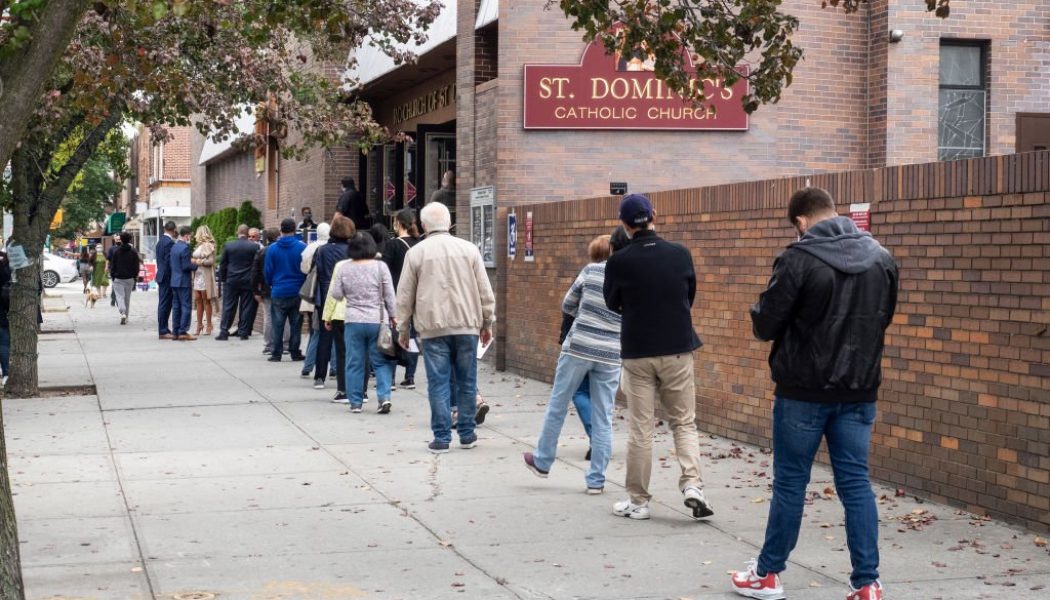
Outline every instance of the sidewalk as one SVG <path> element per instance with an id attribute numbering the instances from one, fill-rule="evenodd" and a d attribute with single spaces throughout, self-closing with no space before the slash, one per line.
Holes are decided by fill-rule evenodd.
<path id="1" fill-rule="evenodd" d="M 45 313 L 45 329 L 77 331 L 41 336 L 41 383 L 47 387 L 96 385 L 97 395 L 3 401 L 29 599 L 231 599 L 286 600 L 483 598 L 488 599 L 729 599 L 727 570 L 741 568 L 761 544 L 770 491 L 771 456 L 760 449 L 702 435 L 707 493 L 717 513 L 708 523 L 690 520 L 676 487 L 678 471 L 667 431 L 662 427 L 655 450 L 653 519 L 637 522 L 611 515 L 611 504 L 623 496 L 625 427 L 618 418 L 606 495 L 584 495 L 586 438 L 572 414 L 564 427 L 560 459 L 547 481 L 533 477 L 519 459 L 538 434 L 549 386 L 484 368 L 478 381 L 493 409 L 480 431 L 480 447 L 435 457 L 426 452 L 430 420 L 420 366 L 420 389 L 395 391 L 393 414 L 375 415 L 375 395 L 360 416 L 330 402 L 335 382 L 320 392 L 298 374 L 301 363 L 267 364 L 259 336 L 250 341 L 159 342 L 155 330 L 155 293 L 134 293 L 130 325 L 122 327 L 107 301 L 87 310 L 76 287 L 61 286 L 69 312 Z M 880 487 L 882 578 L 890 599 L 1045 599 L 1050 589 L 1050 555 L 1033 534 L 937 505 L 896 497 L 893 489 Z M 827 469 L 815 470 L 801 541 L 783 578 L 790 599 L 844 599 L 849 569 L 842 515 Z"/>

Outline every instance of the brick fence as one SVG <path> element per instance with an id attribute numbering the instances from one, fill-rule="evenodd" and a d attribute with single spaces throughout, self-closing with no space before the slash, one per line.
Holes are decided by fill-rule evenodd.
<path id="1" fill-rule="evenodd" d="M 880 406 L 871 461 L 873 476 L 925 496 L 1046 530 L 1050 522 L 1050 153 L 1041 152 L 954 162 L 914 165 L 657 193 L 652 195 L 662 236 L 690 247 L 696 266 L 699 285 L 693 320 L 705 344 L 696 359 L 698 420 L 706 431 L 755 444 L 769 445 L 772 389 L 767 363 L 768 344 L 753 340 L 748 309 L 766 285 L 774 256 L 796 236 L 784 217 L 792 191 L 809 183 L 830 190 L 844 213 L 850 203 L 871 203 L 871 232 L 892 252 L 902 271 L 898 312 L 888 332 Z M 501 282 L 501 362 L 510 370 L 550 381 L 556 360 L 560 299 L 585 260 L 587 241 L 615 226 L 617 198 L 596 199 L 518 207 L 518 257 L 505 263 L 506 281 Z M 533 211 L 536 261 L 523 262 L 524 229 L 527 211 Z"/>

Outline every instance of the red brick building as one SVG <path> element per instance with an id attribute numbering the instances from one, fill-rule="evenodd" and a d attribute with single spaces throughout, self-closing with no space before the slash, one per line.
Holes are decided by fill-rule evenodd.
<path id="1" fill-rule="evenodd" d="M 180 225 L 189 224 L 191 213 L 191 197 L 192 127 L 168 127 L 170 139 L 160 144 L 153 144 L 148 130 L 141 125 L 130 143 L 131 177 L 125 185 L 125 210 L 128 221 L 124 229 L 132 232 L 139 237 L 139 246 L 148 257 L 152 257 L 152 253 L 164 221 L 173 220 Z"/>

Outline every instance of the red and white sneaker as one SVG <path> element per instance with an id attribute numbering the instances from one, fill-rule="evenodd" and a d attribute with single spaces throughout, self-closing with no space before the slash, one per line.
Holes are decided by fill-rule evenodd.
<path id="1" fill-rule="evenodd" d="M 732 582 L 734 591 L 739 595 L 760 600 L 782 600 L 786 597 L 778 575 L 774 573 L 769 573 L 763 577 L 757 576 L 757 558 L 749 562 L 746 571 L 732 572 Z"/>
<path id="2" fill-rule="evenodd" d="M 883 596 L 883 587 L 879 581 L 863 586 L 859 589 L 855 589 L 850 585 L 850 592 L 847 596 L 846 600 L 882 600 Z"/>

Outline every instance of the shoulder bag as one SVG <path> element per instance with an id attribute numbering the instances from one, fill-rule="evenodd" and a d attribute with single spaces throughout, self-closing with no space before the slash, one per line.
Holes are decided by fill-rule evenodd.
<path id="1" fill-rule="evenodd" d="M 312 260 L 310 270 L 299 290 L 299 296 L 302 301 L 313 303 L 315 302 L 317 287 L 317 269 L 316 264 L 317 256 L 315 251 Z"/>
<path id="2" fill-rule="evenodd" d="M 394 334 L 390 325 L 385 306 L 385 297 L 380 264 L 376 263 L 377 280 L 379 291 L 380 317 L 380 328 L 377 340 L 377 346 L 380 352 L 386 356 L 392 358 L 397 358 L 397 345 Z"/>

